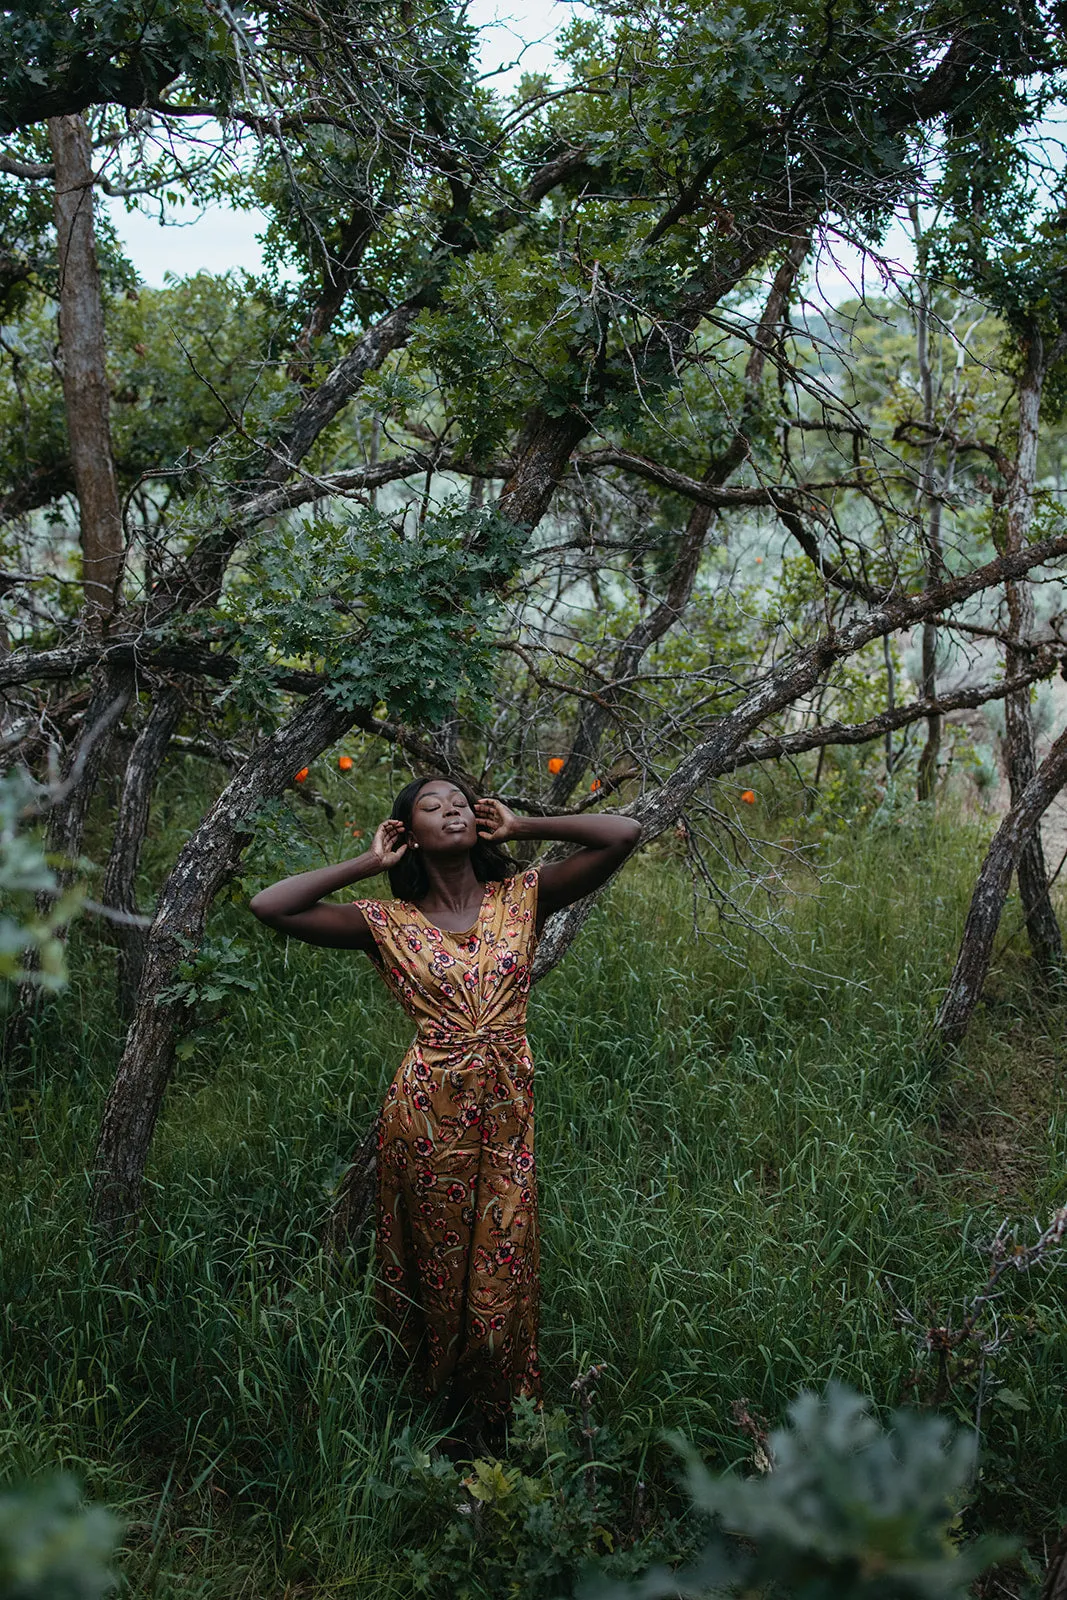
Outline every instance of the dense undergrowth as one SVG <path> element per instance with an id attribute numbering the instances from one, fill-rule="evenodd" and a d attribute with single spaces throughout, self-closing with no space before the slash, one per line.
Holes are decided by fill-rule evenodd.
<path id="1" fill-rule="evenodd" d="M 536 1476 L 536 1450 L 568 1437 L 556 1466 L 577 1484 L 586 1472 L 572 1380 L 603 1362 L 593 1410 L 613 1522 L 591 1520 L 560 1562 L 575 1573 L 589 1555 L 624 1572 L 686 1543 L 687 1523 L 664 1430 L 681 1431 L 714 1467 L 746 1461 L 753 1443 L 734 1421 L 734 1402 L 776 1423 L 798 1390 L 844 1380 L 885 1408 L 931 1402 L 935 1375 L 903 1308 L 924 1328 L 955 1316 L 986 1275 L 979 1247 L 1005 1215 L 1040 1215 L 1067 1197 L 1067 1119 L 1060 1096 L 1065 1007 L 1035 1008 L 1009 920 L 988 1003 L 960 1058 L 938 1067 L 923 1050 L 924 1032 L 954 953 L 983 831 L 958 819 L 902 811 L 821 838 L 819 879 L 798 873 L 774 944 L 737 926 L 694 934 L 691 890 L 681 855 L 659 846 L 630 866 L 567 959 L 534 993 L 529 1026 L 539 1068 L 538 1129 L 543 1250 L 543 1355 L 549 1410 L 542 1447 L 525 1427 L 523 1473 Z M 86 1230 L 87 1166 L 122 1032 L 111 1005 L 111 955 L 88 927 L 75 931 L 70 989 L 50 1005 L 4 1121 L 0 1159 L 0 1473 L 64 1465 L 127 1519 L 123 1569 L 136 1595 L 213 1597 L 436 1594 L 449 1517 L 423 1483 L 436 1419 L 396 1389 L 380 1358 L 370 1304 L 367 1250 L 336 1263 L 318 1244 L 329 1193 L 395 1069 L 410 1029 L 363 958 L 282 942 L 252 921 L 239 893 L 212 918 L 211 937 L 241 940 L 240 986 L 187 1044 L 152 1152 L 148 1218 L 129 1259 L 100 1263 Z M 1067 1519 L 1067 1340 L 1059 1275 L 1039 1270 L 1012 1280 L 998 1308 L 1001 1328 L 1015 1335 L 991 1361 L 955 1360 L 944 1410 L 972 1425 L 981 1393 L 982 1466 L 965 1527 L 1042 1539 Z M 515 1595 L 566 1593 L 564 1581 L 524 1579 L 519 1551 Z M 304 865 L 265 854 L 275 875 Z M 180 801 L 163 819 L 180 828 Z"/>

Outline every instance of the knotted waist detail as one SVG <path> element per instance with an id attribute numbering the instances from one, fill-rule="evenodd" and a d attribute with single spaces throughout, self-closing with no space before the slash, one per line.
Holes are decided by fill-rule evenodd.
<path id="1" fill-rule="evenodd" d="M 506 1048 L 526 1044 L 526 1025 L 483 1024 L 469 1027 L 460 1024 L 435 1022 L 419 1028 L 418 1043 L 433 1049 L 450 1050 L 465 1050 L 478 1046 L 489 1047 L 496 1046 Z"/>

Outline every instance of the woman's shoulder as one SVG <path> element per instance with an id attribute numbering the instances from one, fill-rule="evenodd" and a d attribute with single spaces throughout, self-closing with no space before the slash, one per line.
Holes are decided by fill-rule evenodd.
<path id="1" fill-rule="evenodd" d="M 360 909 L 367 920 L 378 926 L 385 926 L 402 918 L 410 919 L 410 907 L 407 902 L 395 899 L 379 899 L 359 898 L 353 902 Z"/>
<path id="2" fill-rule="evenodd" d="M 538 881 L 538 873 L 536 868 L 521 868 L 500 882 L 500 891 L 504 897 L 514 901 L 526 900 L 536 896 Z"/>

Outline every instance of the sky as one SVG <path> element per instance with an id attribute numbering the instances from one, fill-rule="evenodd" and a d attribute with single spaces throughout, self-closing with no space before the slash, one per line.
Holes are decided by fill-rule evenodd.
<path id="1" fill-rule="evenodd" d="M 263 225 L 259 214 L 213 205 L 205 208 L 165 207 L 166 226 L 160 224 L 158 203 L 149 212 L 127 211 L 122 201 L 105 201 L 128 255 L 145 284 L 161 287 L 167 272 L 182 276 L 201 270 L 218 273 L 234 268 L 259 271 L 263 256 L 256 235 Z M 470 0 L 468 11 L 471 21 L 482 29 L 482 64 L 485 71 L 500 72 L 496 81 L 503 90 L 515 83 L 524 71 L 552 71 L 555 39 L 574 13 L 577 0 Z M 823 248 L 814 273 L 815 297 L 833 305 L 858 296 L 862 286 L 875 295 L 883 290 L 876 269 L 857 250 L 842 243 Z M 904 228 L 894 225 L 887 238 L 883 253 L 899 275 L 906 273 L 914 255 Z"/>

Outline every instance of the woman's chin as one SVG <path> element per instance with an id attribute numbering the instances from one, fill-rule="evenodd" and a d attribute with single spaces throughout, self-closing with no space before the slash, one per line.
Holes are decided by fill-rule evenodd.
<path id="1" fill-rule="evenodd" d="M 458 834 L 450 837 L 446 835 L 434 849 L 434 854 L 447 857 L 469 854 L 478 841 L 465 834 Z"/>

